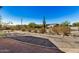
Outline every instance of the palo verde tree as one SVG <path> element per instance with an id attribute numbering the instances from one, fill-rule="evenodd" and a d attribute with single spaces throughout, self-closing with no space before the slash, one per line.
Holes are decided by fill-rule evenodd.
<path id="1" fill-rule="evenodd" d="M 33 22 L 32 22 L 27 25 L 31 28 L 35 28 L 36 26 L 37 25 Z"/>
<path id="2" fill-rule="evenodd" d="M 63 26 L 69 26 L 70 24 L 70 22 L 66 21 L 61 24 Z"/>
<path id="3" fill-rule="evenodd" d="M 27 27 L 29 32 L 30 32 L 35 29 L 36 25 L 34 22 L 32 22 L 28 24 Z"/>
<path id="4" fill-rule="evenodd" d="M 68 36 L 70 33 L 70 22 L 66 21 L 62 23 L 61 26 L 61 31 L 63 34 L 64 35 Z"/>

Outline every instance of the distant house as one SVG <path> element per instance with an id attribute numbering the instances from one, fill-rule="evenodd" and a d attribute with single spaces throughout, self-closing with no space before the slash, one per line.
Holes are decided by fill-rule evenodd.
<path id="1" fill-rule="evenodd" d="M 71 29 L 71 34 L 74 36 L 78 36 L 79 38 L 79 27 L 70 27 Z"/>
<path id="2" fill-rule="evenodd" d="M 51 28 L 49 27 L 54 27 L 55 24 L 50 24 L 46 27 Z"/>
<path id="3" fill-rule="evenodd" d="M 79 27 L 71 27 L 69 28 L 73 31 L 79 31 Z"/>

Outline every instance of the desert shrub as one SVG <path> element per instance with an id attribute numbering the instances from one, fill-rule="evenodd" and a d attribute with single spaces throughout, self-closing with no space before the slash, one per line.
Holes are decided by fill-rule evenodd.
<path id="1" fill-rule="evenodd" d="M 10 26 L 10 30 L 12 31 L 16 30 L 16 27 L 14 26 Z"/>
<path id="2" fill-rule="evenodd" d="M 52 27 L 48 28 L 46 30 L 47 35 L 48 34 L 56 34 L 52 31 Z"/>
<path id="3" fill-rule="evenodd" d="M 26 31 L 27 28 L 23 25 L 21 27 L 21 31 Z"/>
<path id="4" fill-rule="evenodd" d="M 52 28 L 53 32 L 55 32 L 58 36 L 60 32 L 60 26 L 58 24 L 56 25 Z"/>
<path id="5" fill-rule="evenodd" d="M 63 34 L 64 35 L 68 36 L 70 33 L 70 28 L 66 26 L 61 26 L 61 31 Z"/>
<path id="6" fill-rule="evenodd" d="M 45 33 L 45 29 L 43 27 L 41 28 L 40 29 L 40 33 Z"/>
<path id="7" fill-rule="evenodd" d="M 36 30 L 35 28 L 34 33 L 37 33 L 37 29 Z"/>
<path id="8" fill-rule="evenodd" d="M 16 29 L 14 28 L 9 29 L 12 31 L 13 31 Z"/>
<path id="9" fill-rule="evenodd" d="M 21 30 L 21 25 L 17 25 L 15 26 L 16 30 Z"/>
<path id="10" fill-rule="evenodd" d="M 10 27 L 5 27 L 5 30 L 10 30 Z"/>
<path id="11" fill-rule="evenodd" d="M 56 26 L 51 29 L 57 34 L 60 35 L 60 34 L 68 36 L 70 33 L 70 27 L 66 26 L 64 26 L 58 25 L 60 26 Z"/>
<path id="12" fill-rule="evenodd" d="M 30 28 L 29 30 L 28 28 L 28 32 L 31 32 Z"/>
<path id="13" fill-rule="evenodd" d="M 26 29 L 24 28 L 22 28 L 21 31 L 26 31 Z"/>

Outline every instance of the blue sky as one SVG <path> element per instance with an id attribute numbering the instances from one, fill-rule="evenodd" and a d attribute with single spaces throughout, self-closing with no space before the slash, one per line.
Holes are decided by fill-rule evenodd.
<path id="1" fill-rule="evenodd" d="M 23 19 L 23 24 L 27 24 L 31 22 L 34 22 L 38 24 L 41 24 L 43 20 L 43 16 L 47 17 L 46 18 L 46 22 L 49 24 L 50 22 L 50 24 L 55 23 L 61 23 L 65 21 L 68 21 L 72 23 L 75 22 L 79 21 L 79 6 L 3 6 L 3 7 L 0 11 L 1 17 L 2 15 L 2 20 L 3 22 L 7 22 L 11 21 L 15 24 L 20 24 L 21 23 L 21 19 Z"/>

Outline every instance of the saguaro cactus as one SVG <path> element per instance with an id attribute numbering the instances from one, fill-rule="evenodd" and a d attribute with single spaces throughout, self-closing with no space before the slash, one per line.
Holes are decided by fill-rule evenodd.
<path id="1" fill-rule="evenodd" d="M 44 34 L 46 31 L 46 25 L 45 16 L 43 16 L 43 26 Z"/>

